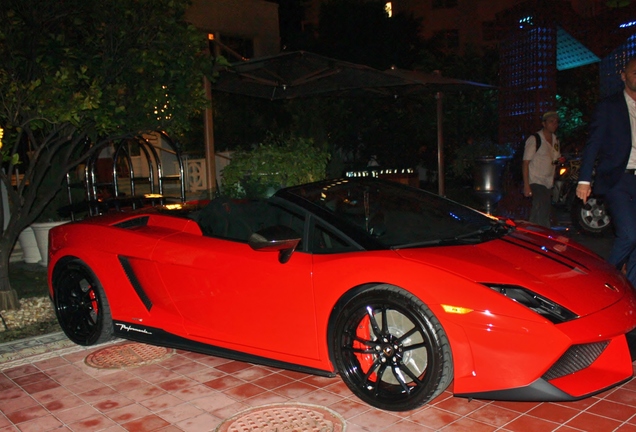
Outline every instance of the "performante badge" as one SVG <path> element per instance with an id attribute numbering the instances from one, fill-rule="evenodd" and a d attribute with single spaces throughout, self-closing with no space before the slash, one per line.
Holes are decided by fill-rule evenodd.
<path id="1" fill-rule="evenodd" d="M 133 326 L 121 323 L 116 323 L 114 324 L 118 327 L 117 330 L 121 332 L 134 332 L 152 335 L 152 332 L 147 331 L 149 330 L 133 327 Z"/>

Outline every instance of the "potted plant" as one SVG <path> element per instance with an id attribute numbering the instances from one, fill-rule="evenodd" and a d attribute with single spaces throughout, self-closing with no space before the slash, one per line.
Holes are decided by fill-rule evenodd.
<path id="1" fill-rule="evenodd" d="M 68 192 L 66 187 L 60 187 L 58 191 L 48 203 L 38 217 L 35 222 L 30 225 L 33 231 L 40 255 L 40 259 L 39 264 L 43 266 L 48 266 L 48 234 L 50 229 L 54 227 L 68 222 L 69 218 L 63 217 L 60 213 L 60 209 L 69 206 Z M 42 181 L 50 184 L 54 184 L 55 172 L 49 172 Z M 76 193 L 84 194 L 79 189 Z"/>
<path id="2" fill-rule="evenodd" d="M 33 231 L 40 255 L 39 265 L 46 266 L 48 265 L 48 234 L 50 229 L 54 227 L 68 222 L 69 220 L 59 216 L 58 209 L 65 205 L 68 205 L 68 200 L 66 197 L 66 190 L 60 190 L 55 196 L 51 202 L 47 205 L 42 213 L 34 223 L 32 223 L 30 227 Z"/>
<path id="3" fill-rule="evenodd" d="M 39 250 L 36 239 L 35 234 L 31 226 L 28 226 L 21 232 L 18 238 L 19 245 L 22 252 L 22 260 L 26 263 L 38 263 L 41 259 L 40 251 Z"/>

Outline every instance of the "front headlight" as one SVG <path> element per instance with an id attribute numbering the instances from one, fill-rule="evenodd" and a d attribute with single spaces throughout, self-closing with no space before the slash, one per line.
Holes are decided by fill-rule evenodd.
<path id="1" fill-rule="evenodd" d="M 563 323 L 578 318 L 576 314 L 556 303 L 529 290 L 521 287 L 509 285 L 486 284 L 486 286 L 523 305 L 547 319 L 556 324 Z"/>

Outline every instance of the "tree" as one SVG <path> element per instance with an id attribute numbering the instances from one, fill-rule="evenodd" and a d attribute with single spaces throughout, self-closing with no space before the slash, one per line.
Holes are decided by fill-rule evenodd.
<path id="1" fill-rule="evenodd" d="M 102 144 L 156 130 L 177 134 L 190 127 L 189 117 L 206 105 L 202 73 L 211 71 L 211 59 L 207 55 L 205 35 L 183 21 L 188 0 L 111 0 L 98 2 L 82 0 L 0 0 L 0 126 L 4 131 L 0 179 L 7 190 L 10 212 L 8 221 L 0 208 L 0 225 L 3 229 L 0 241 L 0 309 L 19 307 L 16 292 L 11 287 L 8 277 L 9 256 L 20 232 L 34 221 L 62 186 L 66 173 L 99 149 Z M 12 185 L 17 168 L 24 177 Z"/>
<path id="2" fill-rule="evenodd" d="M 599 63 L 595 63 L 584 66 L 557 72 L 557 93 L 556 97 L 557 107 L 560 117 L 560 124 L 557 132 L 562 146 L 561 151 L 572 155 L 581 151 L 587 139 L 588 126 L 599 98 Z"/>

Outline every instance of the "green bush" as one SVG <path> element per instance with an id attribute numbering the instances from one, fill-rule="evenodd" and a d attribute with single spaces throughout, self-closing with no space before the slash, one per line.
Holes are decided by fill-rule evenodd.
<path id="1" fill-rule="evenodd" d="M 262 143 L 252 150 L 239 150 L 234 153 L 230 164 L 224 168 L 222 175 L 222 188 L 223 194 L 235 198 L 252 198 L 268 196 L 277 189 L 324 179 L 326 175 L 326 169 L 329 158 L 329 154 L 315 145 L 311 139 L 298 137 L 280 138 L 270 136 Z"/>

